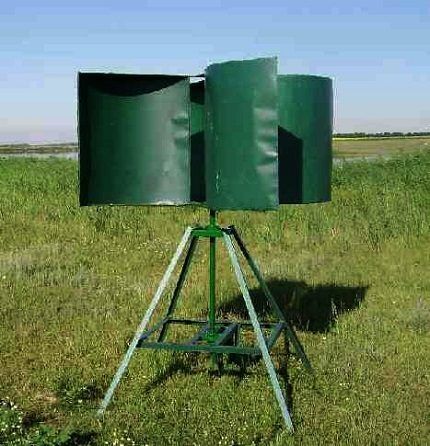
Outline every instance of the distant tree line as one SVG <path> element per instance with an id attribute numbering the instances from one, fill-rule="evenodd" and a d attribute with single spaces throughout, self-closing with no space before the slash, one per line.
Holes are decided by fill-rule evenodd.
<path id="1" fill-rule="evenodd" d="M 420 136 L 430 136 L 430 132 L 379 132 L 375 133 L 357 132 L 351 133 L 335 133 L 333 137 L 346 138 L 354 138 L 377 137 L 399 137 Z"/>

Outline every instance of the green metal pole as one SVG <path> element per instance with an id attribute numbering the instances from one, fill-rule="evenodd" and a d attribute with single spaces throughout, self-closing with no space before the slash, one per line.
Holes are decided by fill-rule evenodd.
<path id="1" fill-rule="evenodd" d="M 215 286 L 216 274 L 216 237 L 210 237 L 210 247 L 209 270 L 209 314 L 208 318 L 209 326 L 209 337 L 215 340 L 216 334 L 215 326 L 216 314 L 215 304 L 216 298 L 216 290 Z M 210 227 L 212 228 L 216 227 L 216 211 L 211 209 L 210 212 Z"/>

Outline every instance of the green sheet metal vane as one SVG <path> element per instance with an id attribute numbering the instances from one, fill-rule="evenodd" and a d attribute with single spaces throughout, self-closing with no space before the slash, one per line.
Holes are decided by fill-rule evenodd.
<path id="1" fill-rule="evenodd" d="M 212 209 L 275 209 L 278 205 L 277 136 L 277 83 L 276 58 L 247 61 L 222 63 L 209 66 L 206 71 L 206 126 L 205 130 L 206 154 L 206 199 L 208 206 Z"/>
<path id="2" fill-rule="evenodd" d="M 329 78 L 306 75 L 278 75 L 276 57 L 245 61 L 237 61 L 210 65 L 195 83 L 191 76 L 134 75 L 79 73 L 80 205 L 107 204 L 151 205 L 156 204 L 182 205 L 198 202 L 214 210 L 233 209 L 271 210 L 280 204 L 321 202 L 330 200 L 332 116 L 332 84 Z"/>
<path id="3" fill-rule="evenodd" d="M 278 80 L 279 110 L 278 146 L 279 152 L 279 200 L 280 204 L 291 203 L 307 203 L 329 201 L 331 188 L 332 142 L 332 84 L 331 79 L 319 76 L 301 75 L 279 75 Z"/>
<path id="4" fill-rule="evenodd" d="M 79 73 L 79 131 L 80 153 L 80 200 L 82 205 L 99 204 L 187 204 L 190 199 L 190 133 L 189 78 L 180 76 L 128 75 Z"/>

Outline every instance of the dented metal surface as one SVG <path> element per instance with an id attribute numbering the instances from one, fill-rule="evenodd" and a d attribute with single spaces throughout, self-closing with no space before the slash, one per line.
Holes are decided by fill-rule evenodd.
<path id="1" fill-rule="evenodd" d="M 149 205 L 183 205 L 197 202 L 214 210 L 231 209 L 269 210 L 277 208 L 279 204 L 321 202 L 330 200 L 332 153 L 331 149 L 332 127 L 332 83 L 330 78 L 308 75 L 277 75 L 276 57 L 216 64 L 207 67 L 204 79 L 194 82 L 195 76 L 138 75 L 79 73 L 80 205 L 102 204 Z"/>
<path id="2" fill-rule="evenodd" d="M 126 204 L 130 205 L 151 204 L 175 205 L 188 203 L 190 194 L 190 141 L 189 78 L 181 76 L 105 74 L 79 73 L 79 132 L 80 154 L 80 205 L 103 204 Z"/>
<path id="3" fill-rule="evenodd" d="M 246 209 L 263 210 L 276 208 L 278 203 L 277 130 L 278 121 L 277 112 L 277 58 L 266 58 L 246 61 L 237 61 L 211 65 L 206 70 L 205 98 L 206 124 L 205 133 L 206 155 L 206 203 L 212 209 Z"/>

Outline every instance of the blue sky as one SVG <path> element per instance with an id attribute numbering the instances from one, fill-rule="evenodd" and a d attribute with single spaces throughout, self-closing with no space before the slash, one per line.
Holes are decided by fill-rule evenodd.
<path id="1" fill-rule="evenodd" d="M 147 73 L 199 73 L 211 62 L 266 56 L 279 56 L 279 73 L 307 73 L 327 75 L 335 80 L 335 131 L 430 131 L 430 2 L 426 0 L 359 1 L 335 0 L 256 1 L 252 0 L 149 1 L 73 0 L 1 0 L 0 5 L 0 142 L 51 142 L 76 140 L 76 71 L 105 71 Z"/>

